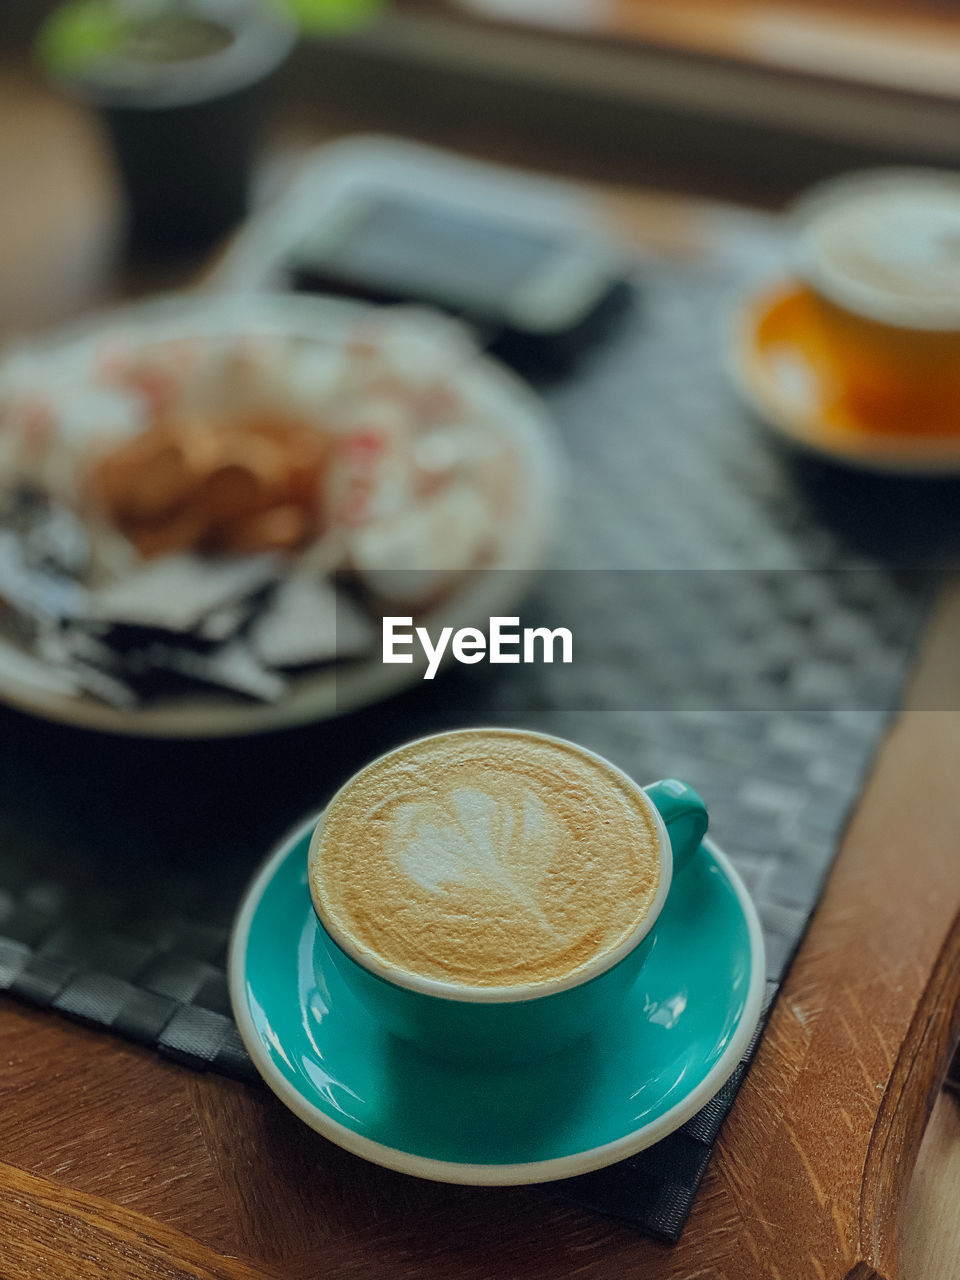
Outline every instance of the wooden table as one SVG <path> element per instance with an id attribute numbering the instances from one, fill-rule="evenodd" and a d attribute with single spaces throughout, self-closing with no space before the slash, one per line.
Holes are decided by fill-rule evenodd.
<path id="1" fill-rule="evenodd" d="M 495 1190 L 446 1187 L 387 1173 L 342 1152 L 300 1125 L 265 1090 L 184 1070 L 125 1043 L 7 1001 L 0 1003 L 0 1269 L 3 1280 L 202 1277 L 206 1280 L 372 1280 L 637 1276 L 660 1280 L 871 1280 L 956 1280 L 960 1275 L 960 1114 L 939 1088 L 960 1029 L 960 708 L 960 590 L 952 590 L 933 625 L 903 712 L 882 747 L 818 910 L 706 1177 L 687 1231 L 677 1248 L 666 1249 L 562 1199 L 548 1188 Z M 101 149 L 88 121 L 15 72 L 0 76 L 0 174 L 11 193 L 0 223 L 1 322 L 6 326 L 56 318 L 111 290 L 99 269 L 116 201 Z M 663 246 L 689 247 L 696 239 L 697 206 L 631 189 L 608 192 L 611 212 L 629 232 Z"/>

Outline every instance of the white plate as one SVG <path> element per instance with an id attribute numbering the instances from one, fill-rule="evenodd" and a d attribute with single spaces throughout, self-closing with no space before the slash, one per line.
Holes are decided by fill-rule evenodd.
<path id="1" fill-rule="evenodd" d="M 274 704 L 248 704 L 215 695 L 177 697 L 125 712 L 88 697 L 52 692 L 31 680 L 32 658 L 10 642 L 0 639 L 0 700 L 27 712 L 66 724 L 113 733 L 175 738 L 243 735 L 315 722 L 369 705 L 420 681 L 423 665 L 384 665 L 376 658 L 294 678 L 287 693 Z M 445 603 L 423 616 L 427 627 L 481 625 L 491 616 L 511 612 L 546 558 L 558 499 L 560 464 L 551 423 L 541 402 L 519 378 L 475 349 L 460 327 L 439 317 L 398 308 L 377 313 L 405 325 L 413 314 L 420 325 L 435 325 L 439 338 L 459 347 L 465 357 L 456 374 L 457 387 L 468 399 L 475 398 L 512 443 L 520 473 L 518 490 L 526 495 L 513 529 L 499 539 L 503 552 L 489 570 L 471 571 Z M 172 296 L 99 316 L 10 353 L 0 369 L 0 383 L 14 369 L 19 383 L 34 370 L 41 389 L 89 367 L 104 343 L 115 337 L 128 344 L 200 335 L 242 333 L 304 337 L 338 344 L 369 308 L 335 298 L 277 295 Z"/>

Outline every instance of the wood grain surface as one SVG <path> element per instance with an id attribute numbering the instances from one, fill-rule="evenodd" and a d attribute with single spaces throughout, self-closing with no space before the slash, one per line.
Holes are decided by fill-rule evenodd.
<path id="1" fill-rule="evenodd" d="M 906 705 L 880 752 L 816 914 L 707 1174 L 686 1233 L 671 1250 L 567 1202 L 555 1188 L 470 1189 L 426 1183 L 375 1168 L 339 1150 L 301 1125 L 265 1090 L 183 1070 L 131 1045 L 9 1001 L 0 1002 L 0 1275 L 2 1279 L 267 1280 L 460 1280 L 648 1277 L 652 1280 L 957 1280 L 958 1219 L 941 1190 L 907 1185 L 956 1035 L 960 994 L 960 700 L 956 656 L 960 641 L 960 591 L 951 591 L 933 627 Z M 19 103 L 15 140 L 0 109 L 0 166 L 15 153 L 29 172 L 31 128 L 60 140 L 63 153 L 95 145 L 82 122 L 61 107 L 25 110 L 22 81 L 0 81 Z M 942 1101 L 922 1156 L 923 1171 L 949 1189 L 957 1175 L 955 1103 Z M 57 191 L 68 221 L 72 184 L 82 205 L 112 217 L 102 158 L 86 164 L 66 160 Z M 37 273 L 51 255 L 49 223 L 45 240 L 18 240 L 20 271 L 31 253 Z M 56 301 L 52 286 L 47 315 L 77 303 L 76 292 Z M 636 194 L 619 208 L 641 208 Z"/>
<path id="2" fill-rule="evenodd" d="M 950 6 L 925 0 L 796 0 L 791 4 L 772 4 L 767 0 L 637 0 L 610 0 L 602 5 L 586 0 L 558 6 L 551 0 L 520 0 L 508 9 L 500 0 L 446 0 L 447 5 L 465 16 L 549 31 L 559 37 L 661 49 L 789 74 L 824 77 L 922 94 L 956 97 L 958 86 L 956 71 L 960 61 L 960 27 Z M 437 0 L 420 0 L 421 8 L 437 8 Z"/>
<path id="3" fill-rule="evenodd" d="M 943 1092 L 937 1099 L 923 1141 L 901 1214 L 901 1267 L 905 1280 L 956 1280 L 959 1271 L 960 1236 L 960 1103 L 955 1097 Z"/>

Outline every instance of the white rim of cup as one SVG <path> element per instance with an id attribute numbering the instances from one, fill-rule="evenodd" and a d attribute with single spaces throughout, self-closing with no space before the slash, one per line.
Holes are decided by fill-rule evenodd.
<path id="1" fill-rule="evenodd" d="M 520 1185 L 562 1179 L 605 1167 L 656 1144 L 696 1114 L 730 1078 L 749 1046 L 760 1019 L 765 987 L 765 949 L 758 916 L 741 878 L 725 854 L 708 835 L 703 842 L 733 888 L 745 919 L 750 951 L 750 976 L 741 1016 L 721 1054 L 698 1086 L 662 1115 L 617 1138 L 597 1146 L 538 1161 L 483 1164 L 445 1160 L 413 1154 L 366 1137 L 332 1117 L 305 1097 L 280 1073 L 263 1044 L 249 1007 L 246 988 L 246 949 L 253 918 L 267 888 L 281 863 L 289 856 L 290 847 L 317 824 L 312 817 L 286 834 L 255 876 L 243 900 L 232 933 L 228 954 L 228 978 L 231 1000 L 240 1035 L 262 1079 L 286 1107 L 309 1127 L 347 1151 L 381 1166 L 429 1180 L 464 1185 Z"/>
<path id="2" fill-rule="evenodd" d="M 955 192 L 960 209 L 960 174 L 940 168 L 899 166 L 865 169 L 826 180 L 792 203 L 790 217 L 796 229 L 795 265 L 798 275 L 813 291 L 853 315 L 897 329 L 924 332 L 960 332 L 960 302 L 941 300 L 922 301 L 915 299 L 892 301 L 883 289 L 846 277 L 824 266 L 822 254 L 815 245 L 814 229 L 821 218 L 848 204 L 851 199 L 867 193 L 921 186 Z"/>
<path id="3" fill-rule="evenodd" d="M 256 5 L 238 8 L 231 0 L 199 0 L 191 16 L 227 29 L 231 38 L 224 46 L 205 54 L 155 65 L 153 78 L 143 75 L 144 61 L 120 53 L 109 60 L 121 73 L 128 68 L 127 79 L 98 79 L 95 72 L 53 73 L 53 80 L 68 87 L 80 99 L 108 108 L 150 108 L 187 107 L 242 90 L 270 74 L 290 54 L 298 38 L 297 24 L 285 8 L 274 0 L 262 0 Z"/>
<path id="4" fill-rule="evenodd" d="M 613 968 L 641 943 L 654 926 L 663 909 L 672 880 L 674 860 L 671 841 L 663 817 L 642 786 L 617 766 L 596 752 L 557 736 L 535 731 L 493 726 L 449 730 L 417 738 L 381 754 L 364 766 L 334 793 L 316 823 L 308 849 L 308 869 L 312 863 L 326 815 L 330 808 L 355 780 L 393 755 L 425 742 L 454 735 L 498 734 L 557 744 L 582 755 L 610 771 L 637 793 L 654 820 L 660 847 L 660 881 L 652 904 L 638 925 L 615 947 L 560 978 L 541 982 L 499 987 L 473 987 L 420 976 L 399 970 L 341 933 L 333 922 L 327 918 L 314 894 L 312 875 L 308 874 L 310 897 L 320 924 L 335 945 L 363 969 L 391 985 L 426 995 L 462 1003 L 489 1004 L 519 1003 L 554 995 L 583 985 Z"/>

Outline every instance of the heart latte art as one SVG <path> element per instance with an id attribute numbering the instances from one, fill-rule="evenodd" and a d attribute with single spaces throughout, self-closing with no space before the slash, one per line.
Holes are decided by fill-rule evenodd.
<path id="1" fill-rule="evenodd" d="M 434 894 L 447 895 L 455 885 L 480 893 L 504 894 L 516 898 L 518 906 L 539 914 L 540 886 L 558 852 L 564 831 L 541 799 L 529 787 L 516 797 L 499 797 L 470 786 L 455 788 L 445 800 L 411 801 L 397 805 L 387 847 L 388 856 L 411 881 Z"/>
<path id="2" fill-rule="evenodd" d="M 649 803 L 618 771 L 568 743 L 505 729 L 447 733 L 400 748 L 362 771 L 334 798 L 313 848 L 310 868 L 311 890 L 323 920 L 335 937 L 395 970 L 460 985 L 494 987 L 535 984 L 564 977 L 617 947 L 647 915 L 658 890 L 660 875 L 660 836 Z"/>

